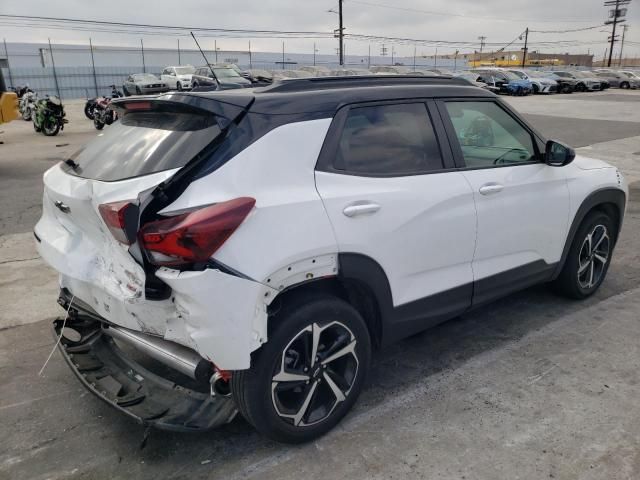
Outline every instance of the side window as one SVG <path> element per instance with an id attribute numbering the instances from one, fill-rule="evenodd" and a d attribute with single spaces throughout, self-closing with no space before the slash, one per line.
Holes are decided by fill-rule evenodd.
<path id="1" fill-rule="evenodd" d="M 161 74 L 162 75 L 169 75 L 169 71 L 168 69 L 164 69 Z"/>
<path id="2" fill-rule="evenodd" d="M 536 160 L 536 151 L 532 135 L 508 113 L 493 102 L 462 102 L 448 101 L 446 106 L 463 154 L 465 165 L 473 168 L 524 163 Z"/>
<path id="3" fill-rule="evenodd" d="M 375 175 L 407 175 L 427 172 L 442 169 L 443 165 L 439 146 L 424 102 L 404 104 L 357 107 L 349 110 L 339 141 L 336 157 L 334 161 L 334 168 L 358 174 Z"/>

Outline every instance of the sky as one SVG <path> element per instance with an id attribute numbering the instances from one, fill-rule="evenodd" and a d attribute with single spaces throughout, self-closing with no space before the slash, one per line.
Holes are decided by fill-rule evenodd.
<path id="1" fill-rule="evenodd" d="M 344 0 L 345 33 L 469 43 L 465 45 L 438 46 L 438 53 L 467 52 L 479 47 L 478 36 L 486 36 L 487 50 L 499 49 L 515 39 L 528 27 L 530 31 L 530 51 L 584 53 L 588 50 L 599 58 L 603 55 L 610 26 L 566 33 L 541 33 L 545 31 L 561 31 L 601 25 L 608 14 L 601 0 Z M 337 0 L 237 0 L 222 2 L 207 0 L 111 0 L 104 2 L 85 0 L 0 0 L 0 14 L 39 16 L 192 27 L 330 32 L 337 26 Z M 126 32 L 110 33 L 93 29 L 74 31 L 40 25 L 31 27 L 0 17 L 0 32 L 7 42 L 46 42 L 49 37 L 55 43 L 86 43 L 91 36 L 94 45 L 135 46 L 143 36 L 145 47 L 174 47 L 178 35 L 142 33 L 133 29 Z M 249 40 L 253 51 L 280 51 L 283 40 L 288 51 L 313 52 L 314 44 L 318 54 L 333 54 L 338 43 L 332 38 L 300 39 L 258 38 L 254 35 L 234 34 L 233 38 L 200 34 L 204 48 L 210 48 L 215 39 L 218 48 L 246 50 Z M 633 0 L 628 9 L 625 54 L 640 57 L 640 0 Z M 346 54 L 366 55 L 369 47 L 374 55 L 380 52 L 382 41 L 358 40 L 346 37 L 345 42 Z M 393 47 L 397 55 L 413 56 L 414 44 L 410 41 L 396 43 Z M 417 44 L 418 55 L 433 55 L 437 46 L 433 44 Z M 193 43 L 186 30 L 180 36 L 181 45 L 186 49 Z M 522 46 L 519 40 L 510 47 L 516 50 Z M 563 41 L 581 43 L 542 43 Z M 393 42 L 386 41 L 389 50 Z"/>

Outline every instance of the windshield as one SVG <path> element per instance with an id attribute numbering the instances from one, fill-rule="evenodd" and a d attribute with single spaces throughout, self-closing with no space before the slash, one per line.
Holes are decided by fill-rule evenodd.
<path id="1" fill-rule="evenodd" d="M 588 78 L 592 77 L 592 74 L 584 72 L 578 71 L 574 71 L 576 72 L 572 72 L 574 76 L 581 78 Z"/>
<path id="2" fill-rule="evenodd" d="M 512 73 L 522 79 L 526 79 L 526 75 L 522 72 L 516 71 L 509 71 Z"/>
<path id="3" fill-rule="evenodd" d="M 195 68 L 193 67 L 176 67 L 175 70 L 177 75 L 185 75 L 192 74 L 195 72 Z"/>
<path id="4" fill-rule="evenodd" d="M 521 79 L 520 77 L 509 71 L 501 71 L 508 80 L 517 80 Z"/>
<path id="5" fill-rule="evenodd" d="M 242 78 L 236 71 L 231 68 L 225 68 L 213 68 L 214 73 L 217 78 Z"/>
<path id="6" fill-rule="evenodd" d="M 552 79 L 557 80 L 560 78 L 559 76 L 551 72 L 543 72 L 542 71 L 538 72 L 540 75 L 541 76 Z"/>

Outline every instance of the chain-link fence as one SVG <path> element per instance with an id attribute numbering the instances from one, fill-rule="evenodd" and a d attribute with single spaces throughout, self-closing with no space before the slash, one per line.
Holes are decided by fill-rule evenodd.
<path id="1" fill-rule="evenodd" d="M 177 41 L 175 49 L 161 48 L 146 48 L 141 40 L 135 47 L 114 47 L 96 46 L 88 42 L 86 45 L 26 44 L 4 43 L 4 49 L 0 47 L 0 57 L 7 57 L 8 68 L 2 68 L 7 85 L 13 87 L 28 85 L 40 95 L 58 95 L 63 99 L 83 98 L 111 94 L 111 84 L 121 89 L 125 80 L 130 74 L 144 72 L 159 75 L 167 65 L 201 65 L 205 63 L 201 51 L 181 48 Z M 210 63 L 233 63 L 244 69 L 260 69 L 269 70 L 296 69 L 303 65 L 322 65 L 332 68 L 338 67 L 337 56 L 289 52 L 283 47 L 282 52 L 252 52 L 249 45 L 247 50 L 222 50 L 211 38 L 200 41 L 206 57 Z M 443 56 L 436 57 L 423 55 L 414 57 L 384 56 L 368 56 L 346 55 L 345 66 L 350 67 L 366 68 L 371 65 L 390 65 L 397 64 L 427 68 L 437 66 L 462 68 L 466 62 L 461 56 L 456 59 Z"/>

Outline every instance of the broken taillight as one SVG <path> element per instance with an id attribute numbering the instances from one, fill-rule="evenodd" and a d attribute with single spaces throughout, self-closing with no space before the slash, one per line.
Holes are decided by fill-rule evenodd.
<path id="1" fill-rule="evenodd" d="M 187 263 L 205 262 L 214 254 L 245 219 L 255 205 L 255 199 L 248 197 L 241 197 L 181 214 L 146 223 L 140 230 L 139 237 L 141 245 L 147 252 L 151 263 L 160 266 L 175 266 Z"/>
<path id="2" fill-rule="evenodd" d="M 130 201 L 121 201 L 110 203 L 98 205 L 99 212 L 110 231 L 117 241 L 126 245 L 130 245 L 132 243 L 127 236 L 125 227 L 127 215 L 133 205 Z"/>

